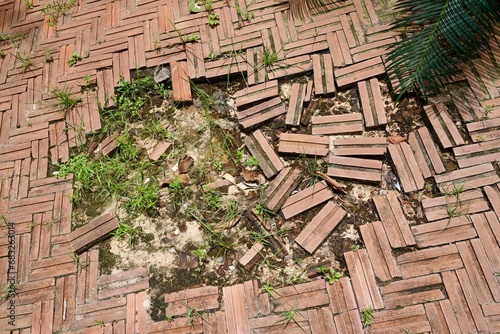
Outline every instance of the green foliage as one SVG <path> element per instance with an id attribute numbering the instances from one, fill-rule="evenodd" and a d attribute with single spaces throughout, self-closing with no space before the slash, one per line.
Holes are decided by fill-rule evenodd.
<path id="1" fill-rule="evenodd" d="M 291 321 L 292 321 L 300 328 L 305 332 L 304 328 L 300 325 L 298 317 L 300 316 L 301 317 L 305 320 L 307 320 L 298 309 L 298 300 L 290 309 L 281 313 L 280 316 L 281 317 L 284 324 L 284 328 L 285 330 Z"/>
<path id="2" fill-rule="evenodd" d="M 259 290 L 259 293 L 266 293 L 269 297 L 273 297 L 273 294 L 275 294 L 279 295 L 273 285 L 268 281 L 266 281 Z"/>
<path id="3" fill-rule="evenodd" d="M 6 57 L 6 54 L 4 50 L 0 50 L 0 58 L 2 59 Z"/>
<path id="4" fill-rule="evenodd" d="M 75 66 L 78 61 L 82 60 L 82 56 L 74 51 L 71 54 L 69 59 L 67 63 L 69 67 Z"/>
<path id="5" fill-rule="evenodd" d="M 272 66 L 274 64 L 278 62 L 279 58 L 278 53 L 271 48 L 265 47 L 264 46 L 263 51 L 260 55 L 261 66 L 264 68 L 268 68 Z"/>
<path id="6" fill-rule="evenodd" d="M 133 245 L 139 235 L 139 231 L 130 225 L 123 223 L 120 222 L 118 227 L 116 231 L 114 233 L 113 231 L 113 235 L 116 239 L 125 240 L 126 240 L 129 245 Z"/>
<path id="7" fill-rule="evenodd" d="M 25 4 L 27 9 L 32 9 L 34 8 L 33 1 L 31 0 L 25 0 Z"/>
<path id="8" fill-rule="evenodd" d="M 215 211 L 220 209 L 223 202 L 222 196 L 217 192 L 214 190 L 210 188 L 206 187 L 204 193 L 204 199 L 208 208 Z"/>
<path id="9" fill-rule="evenodd" d="M 208 251 L 206 245 L 199 245 L 195 251 L 194 249 L 193 255 L 198 258 L 199 264 L 201 264 L 208 256 Z"/>
<path id="10" fill-rule="evenodd" d="M 22 54 L 20 52 L 16 52 L 15 58 L 20 62 L 22 70 L 22 73 L 26 73 L 29 69 L 35 65 L 30 55 Z"/>
<path id="11" fill-rule="evenodd" d="M 50 50 L 46 50 L 44 54 L 43 63 L 45 64 L 53 61 L 52 56 Z"/>
<path id="12" fill-rule="evenodd" d="M 216 13 L 212 13 L 208 15 L 208 21 L 209 25 L 213 27 L 218 25 L 219 23 L 219 15 Z"/>
<path id="13" fill-rule="evenodd" d="M 486 44 L 495 24 L 500 18 L 500 7 L 497 0 L 399 0 L 394 9 L 402 15 L 394 24 L 394 28 L 411 32 L 402 39 L 394 44 L 387 58 L 389 79 L 399 79 L 399 84 L 393 88 L 401 90 L 401 94 L 419 87 L 427 94 L 438 92 L 440 88 L 458 72 L 460 62 L 466 62 L 478 55 L 478 51 Z"/>
<path id="14" fill-rule="evenodd" d="M 20 42 L 25 36 L 24 32 L 17 35 L 7 34 L 0 32 L 0 41 L 9 42 L 12 46 L 16 48 L 19 47 Z"/>
<path id="15" fill-rule="evenodd" d="M 369 306 L 368 308 L 364 309 L 361 310 L 362 314 L 362 321 L 363 327 L 367 327 L 372 324 L 374 318 L 373 309 Z"/>
<path id="16" fill-rule="evenodd" d="M 103 321 L 101 320 L 94 320 L 96 324 L 97 325 L 101 327 L 104 327 L 105 325 Z"/>
<path id="17" fill-rule="evenodd" d="M 255 156 L 249 156 L 251 157 L 247 158 L 245 162 L 246 166 L 250 167 L 254 167 L 259 165 L 259 162 Z"/>
<path id="18" fill-rule="evenodd" d="M 65 115 L 74 108 L 81 102 L 81 98 L 75 97 L 70 88 L 66 85 L 61 88 L 57 87 L 50 88 L 50 91 L 53 97 L 51 104 L 51 109 L 56 110 L 61 112 Z"/>
<path id="19" fill-rule="evenodd" d="M 57 24 L 59 17 L 66 15 L 73 6 L 78 0 L 53 0 L 52 3 L 47 4 L 45 8 L 40 11 L 44 15 L 48 15 L 49 19 L 48 22 L 49 26 L 54 26 Z"/>
<path id="20" fill-rule="evenodd" d="M 340 272 L 335 271 L 335 270 L 333 267 L 329 269 L 328 269 L 323 266 L 321 266 L 319 270 L 325 277 L 328 281 L 330 285 L 335 283 L 336 282 L 340 281 L 341 276 L 342 278 L 342 273 Z"/>
<path id="21" fill-rule="evenodd" d="M 216 160 L 214 161 L 213 162 L 213 166 L 215 170 L 219 172 L 222 171 L 223 165 L 221 161 L 220 160 Z"/>

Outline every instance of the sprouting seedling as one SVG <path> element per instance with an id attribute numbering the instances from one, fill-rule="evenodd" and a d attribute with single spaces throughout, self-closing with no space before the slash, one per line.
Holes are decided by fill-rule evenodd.
<path id="1" fill-rule="evenodd" d="M 299 328 L 300 328 L 305 332 L 306 332 L 302 326 L 301 326 L 299 321 L 298 316 L 300 316 L 304 319 L 307 320 L 298 309 L 298 301 L 296 301 L 296 303 L 288 310 L 281 313 L 280 315 L 284 324 L 284 328 L 285 330 L 292 320 Z"/>
<path id="2" fill-rule="evenodd" d="M 363 309 L 361 310 L 362 314 L 362 319 L 363 327 L 367 327 L 372 324 L 374 317 L 373 310 L 370 306 L 365 309 Z"/>
<path id="3" fill-rule="evenodd" d="M 268 281 L 266 281 L 259 290 L 259 293 L 266 293 L 268 296 L 273 297 L 273 293 L 278 295 L 279 297 L 280 295 L 276 290 L 272 284 Z"/>
<path id="4" fill-rule="evenodd" d="M 335 271 L 335 270 L 333 267 L 329 269 L 328 269 L 323 266 L 322 265 L 319 269 L 322 274 L 327 278 L 330 285 L 336 283 L 334 282 L 338 282 L 342 276 L 342 273 L 340 272 Z"/>

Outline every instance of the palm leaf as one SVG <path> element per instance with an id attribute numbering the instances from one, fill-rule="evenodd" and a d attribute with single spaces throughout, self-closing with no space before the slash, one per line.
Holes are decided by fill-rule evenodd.
<path id="1" fill-rule="evenodd" d="M 497 0 L 400 0 L 394 8 L 402 15 L 392 26 L 396 29 L 411 30 L 412 34 L 390 46 L 391 50 L 387 58 L 389 78 L 391 80 L 397 79 L 400 83 L 393 90 L 401 92 L 400 96 L 408 91 L 418 87 L 422 89 L 424 94 L 435 93 L 459 71 L 459 64 L 467 61 L 477 56 L 480 49 L 487 44 L 487 40 L 500 16 L 500 5 Z"/>

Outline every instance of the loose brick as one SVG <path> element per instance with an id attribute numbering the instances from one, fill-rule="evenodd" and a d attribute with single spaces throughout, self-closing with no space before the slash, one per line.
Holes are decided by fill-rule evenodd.
<path id="1" fill-rule="evenodd" d="M 348 213 L 332 201 L 329 201 L 323 208 L 300 233 L 296 238 L 295 241 L 307 251 L 312 254 L 338 225 L 346 215 Z"/>
<path id="2" fill-rule="evenodd" d="M 473 238 L 477 236 L 476 232 L 467 216 L 460 216 L 458 217 L 450 217 L 449 219 L 445 219 L 429 223 L 418 225 L 411 228 L 415 238 L 418 247 L 422 248 L 450 243 Z"/>
<path id="3" fill-rule="evenodd" d="M 397 172 L 403 188 L 406 193 L 423 189 L 425 184 L 424 178 L 414 155 L 410 147 L 407 143 L 403 142 L 395 145 L 389 145 L 388 148 L 391 158 Z"/>
<path id="4" fill-rule="evenodd" d="M 278 116 L 286 113 L 286 109 L 278 96 L 272 99 L 258 104 L 252 107 L 237 112 L 237 116 L 238 120 L 242 127 L 246 129 L 260 124 Z"/>
<path id="5" fill-rule="evenodd" d="M 333 148 L 332 153 L 336 156 L 384 156 L 387 150 L 387 142 L 385 138 L 373 137 L 353 137 L 351 138 L 336 138 L 333 143 Z"/>
<path id="6" fill-rule="evenodd" d="M 444 149 L 448 149 L 448 148 L 462 145 L 465 143 L 450 115 L 446 107 L 443 103 L 438 103 L 436 104 L 424 106 L 424 110 L 428 120 L 439 141 Z"/>
<path id="7" fill-rule="evenodd" d="M 361 133 L 363 130 L 363 126 L 362 117 L 361 113 L 352 113 L 348 114 L 337 115 L 319 116 L 314 116 L 311 118 L 312 130 L 312 135 L 324 135 L 356 133 Z"/>
<path id="8" fill-rule="evenodd" d="M 424 210 L 425 216 L 428 221 L 433 221 L 450 218 L 450 214 L 456 216 L 481 212 L 489 210 L 488 203 L 480 190 L 471 190 L 455 195 L 452 194 L 439 197 L 422 199 L 421 203 Z"/>
<path id="9" fill-rule="evenodd" d="M 268 179 L 279 173 L 284 166 L 282 162 L 276 153 L 273 148 L 269 143 L 260 130 L 257 130 L 249 136 L 245 138 L 245 144 L 252 154 L 259 161 L 259 165 Z"/>
<path id="10" fill-rule="evenodd" d="M 281 133 L 278 148 L 279 153 L 284 153 L 304 155 L 325 156 L 329 153 L 329 145 L 330 141 L 329 138 L 312 135 L 308 135 L 285 133 Z"/>
<path id="11" fill-rule="evenodd" d="M 334 177 L 359 180 L 367 182 L 380 182 L 382 177 L 382 162 L 378 160 L 358 158 L 354 158 L 331 155 L 329 157 L 327 174 Z"/>
<path id="12" fill-rule="evenodd" d="M 321 181 L 321 182 L 307 188 L 289 197 L 283 205 L 281 210 L 285 219 L 288 219 L 307 210 L 324 202 L 327 201 L 333 197 L 333 194 L 327 185 L 325 181 Z"/>
<path id="13" fill-rule="evenodd" d="M 486 163 L 457 170 L 443 174 L 433 176 L 439 189 L 443 193 L 450 193 L 455 192 L 459 189 L 463 191 L 489 185 L 500 182 L 500 180 L 491 163 Z"/>
<path id="14" fill-rule="evenodd" d="M 265 190 L 263 194 L 261 199 L 261 203 L 268 209 L 274 212 L 278 211 L 298 185 L 301 179 L 301 170 L 297 168 L 288 167 L 284 167 L 273 181 L 271 181 Z"/>
<path id="15" fill-rule="evenodd" d="M 368 128 L 383 126 L 387 125 L 387 119 L 378 81 L 375 77 L 368 81 L 362 81 L 358 82 L 358 88 L 364 119 L 365 126 Z"/>

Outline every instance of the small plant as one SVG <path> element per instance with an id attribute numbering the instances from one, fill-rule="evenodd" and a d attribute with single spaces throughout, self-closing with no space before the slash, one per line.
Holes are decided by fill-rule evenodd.
<path id="1" fill-rule="evenodd" d="M 195 42 L 199 40 L 199 35 L 195 34 L 191 34 L 189 35 L 184 39 L 183 40 L 183 44 L 188 43 L 190 43 Z"/>
<path id="2" fill-rule="evenodd" d="M 212 50 L 209 55 L 209 59 L 212 61 L 214 61 L 217 57 L 217 56 Z"/>
<path id="3" fill-rule="evenodd" d="M 269 297 L 273 297 L 273 293 L 279 295 L 276 291 L 276 290 L 272 284 L 268 281 L 266 281 L 266 283 L 262 285 L 263 286 L 259 289 L 259 293 L 266 293 Z"/>
<path id="4" fill-rule="evenodd" d="M 70 56 L 69 61 L 68 59 L 67 63 L 69 67 L 73 67 L 77 62 L 82 60 L 82 56 L 74 51 L 73 51 Z"/>
<path id="5" fill-rule="evenodd" d="M 212 12 L 213 10 L 213 1 L 211 0 L 206 0 L 203 2 L 203 6 L 204 6 L 206 11 L 208 12 Z"/>
<path id="6" fill-rule="evenodd" d="M 181 302 L 187 309 L 187 310 L 186 314 L 190 324 L 193 324 L 196 318 L 206 321 L 203 317 L 199 311 L 198 311 L 193 307 L 189 305 L 185 302 Z"/>
<path id="7" fill-rule="evenodd" d="M 117 239 L 125 239 L 129 245 L 133 245 L 135 243 L 137 236 L 138 238 L 139 232 L 135 228 L 130 225 L 123 223 L 120 222 L 118 227 L 116 231 L 111 234 Z"/>
<path id="8" fill-rule="evenodd" d="M 27 9 L 32 9 L 34 8 L 33 1 L 31 0 L 25 0 L 25 4 Z"/>
<path id="9" fill-rule="evenodd" d="M 261 63 L 263 68 L 268 68 L 270 67 L 277 62 L 278 62 L 279 58 L 278 53 L 271 49 L 272 48 L 264 47 L 263 51 L 260 56 Z"/>
<path id="10" fill-rule="evenodd" d="M 16 52 L 16 54 L 15 58 L 20 62 L 22 70 L 22 73 L 26 73 L 29 69 L 35 65 L 30 55 L 27 55 Z"/>
<path id="11" fill-rule="evenodd" d="M 201 245 L 195 250 L 194 249 L 193 255 L 198 258 L 198 261 L 200 265 L 208 256 L 208 251 L 206 247 Z"/>
<path id="12" fill-rule="evenodd" d="M 44 15 L 48 15 L 49 18 L 48 21 L 49 26 L 54 26 L 57 24 L 59 17 L 66 15 L 76 2 L 78 0 L 53 0 L 52 3 L 48 4 L 45 8 L 40 11 Z"/>
<path id="13" fill-rule="evenodd" d="M 6 57 L 6 54 L 4 50 L 0 50 L 0 58 L 2 59 Z"/>
<path id="14" fill-rule="evenodd" d="M 101 327 L 104 327 L 105 325 L 103 321 L 101 320 L 94 320 L 96 324 L 97 325 Z"/>
<path id="15" fill-rule="evenodd" d="M 477 142 L 481 142 L 485 141 L 485 136 L 483 135 L 477 135 L 476 140 Z"/>
<path id="16" fill-rule="evenodd" d="M 44 54 L 43 63 L 45 64 L 53 61 L 53 60 L 50 50 L 46 50 Z"/>
<path id="17" fill-rule="evenodd" d="M 168 315 L 167 313 L 166 317 L 166 321 L 169 322 L 173 322 L 174 318 L 173 319 L 173 315 Z"/>
<path id="18" fill-rule="evenodd" d="M 174 193 L 178 193 L 184 189 L 184 187 L 180 178 L 179 177 L 175 177 L 169 185 L 169 190 Z"/>
<path id="19" fill-rule="evenodd" d="M 335 271 L 335 270 L 333 267 L 329 269 L 328 269 L 323 266 L 322 265 L 319 269 L 320 271 L 325 277 L 328 281 L 330 285 L 336 283 L 334 282 L 338 282 L 342 276 L 342 273 L 340 272 Z"/>
<path id="20" fill-rule="evenodd" d="M 364 309 L 361 310 L 362 316 L 362 323 L 364 328 L 365 328 L 372 324 L 374 318 L 373 309 L 369 306 L 368 308 Z"/>
<path id="21" fill-rule="evenodd" d="M 255 208 L 254 209 L 254 213 L 260 216 L 270 215 L 274 215 L 276 214 L 272 211 L 268 209 L 259 203 L 257 203 Z"/>
<path id="22" fill-rule="evenodd" d="M 219 25 L 219 16 L 218 14 L 214 12 L 215 13 L 210 13 L 208 16 L 208 24 L 212 27 Z"/>
<path id="23" fill-rule="evenodd" d="M 299 322 L 298 316 L 300 316 L 305 320 L 307 320 L 298 309 L 298 300 L 290 309 L 281 313 L 280 316 L 281 317 L 284 324 L 284 328 L 282 329 L 286 329 L 290 322 L 292 321 L 300 328 L 305 332 L 306 332 Z"/>
<path id="24" fill-rule="evenodd" d="M 259 162 L 256 157 L 252 156 L 248 158 L 247 158 L 245 162 L 246 166 L 250 167 L 254 167 L 259 165 Z"/>
<path id="25" fill-rule="evenodd" d="M 204 200 L 206 201 L 207 207 L 213 210 L 219 210 L 221 207 L 223 200 L 220 194 L 214 190 L 210 188 L 206 187 L 205 189 L 204 196 Z"/>
<path id="26" fill-rule="evenodd" d="M 68 254 L 73 260 L 75 262 L 76 266 L 78 272 L 83 269 L 87 267 L 88 265 L 88 263 L 81 263 L 80 261 L 80 257 L 75 253 L 72 253 Z"/>
<path id="27" fill-rule="evenodd" d="M 75 97 L 68 86 L 63 86 L 62 88 L 56 87 L 51 88 L 50 91 L 53 96 L 53 101 L 51 107 L 52 110 L 56 110 L 60 111 L 65 114 L 66 114 L 74 108 L 81 102 L 80 98 Z"/>
<path id="28" fill-rule="evenodd" d="M 356 245 L 352 245 L 349 247 L 351 251 L 356 251 L 360 249 L 360 246 L 355 244 Z"/>
<path id="29" fill-rule="evenodd" d="M 1 295 L 0 296 L 0 301 L 5 300 L 7 300 L 15 296 L 17 290 L 19 286 L 19 283 L 14 283 L 16 284 L 8 284 L 2 289 L 3 291 Z"/>
<path id="30" fill-rule="evenodd" d="M 219 160 L 215 160 L 213 163 L 213 165 L 214 169 L 218 171 L 218 172 L 222 171 L 223 165 L 221 161 Z"/>

